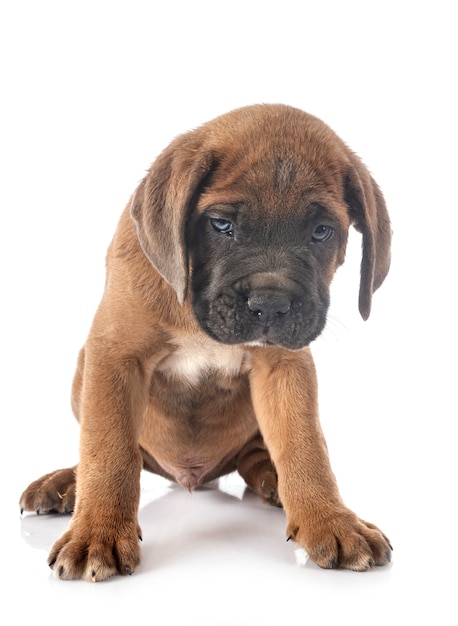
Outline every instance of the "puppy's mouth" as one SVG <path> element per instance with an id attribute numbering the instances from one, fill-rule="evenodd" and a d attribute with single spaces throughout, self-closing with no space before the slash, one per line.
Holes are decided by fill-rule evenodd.
<path id="1" fill-rule="evenodd" d="M 250 297 L 236 296 L 232 294 L 221 294 L 211 302 L 194 302 L 194 310 L 198 321 L 202 329 L 211 337 L 218 342 L 231 345 L 238 344 L 266 346 L 280 346 L 292 350 L 298 350 L 308 345 L 320 335 L 326 323 L 327 303 L 315 304 L 313 301 L 295 297 L 284 293 L 272 292 L 263 294 L 256 293 Z"/>

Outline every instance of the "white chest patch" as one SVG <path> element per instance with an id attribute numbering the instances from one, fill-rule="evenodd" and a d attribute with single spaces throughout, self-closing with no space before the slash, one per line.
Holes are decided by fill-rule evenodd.
<path id="1" fill-rule="evenodd" d="M 159 370 L 165 374 L 185 381 L 192 385 L 197 385 L 204 374 L 209 371 L 218 371 L 222 374 L 230 377 L 238 375 L 243 371 L 245 352 L 238 346 L 227 346 L 218 344 L 210 339 L 189 340 L 183 339 L 176 343 L 178 349 L 167 357 L 159 366 Z"/>

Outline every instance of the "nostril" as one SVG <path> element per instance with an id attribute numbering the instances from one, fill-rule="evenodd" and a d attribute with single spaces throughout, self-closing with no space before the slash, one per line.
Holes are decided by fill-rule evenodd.
<path id="1" fill-rule="evenodd" d="M 247 304 L 250 311 L 260 316 L 268 316 L 281 315 L 286 313 L 290 310 L 291 302 L 287 294 L 275 292 L 262 292 L 254 291 L 248 296 Z"/>

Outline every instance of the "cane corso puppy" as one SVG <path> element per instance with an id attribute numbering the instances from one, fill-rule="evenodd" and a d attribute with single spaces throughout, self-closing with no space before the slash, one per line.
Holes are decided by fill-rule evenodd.
<path id="1" fill-rule="evenodd" d="M 191 490 L 203 483 L 237 470 L 252 490 L 269 503 L 284 507 L 287 537 L 298 543 L 320 567 L 363 571 L 390 561 L 391 545 L 379 528 L 358 518 L 342 501 L 332 472 L 318 414 L 316 373 L 309 346 L 325 327 L 330 300 L 329 289 L 336 270 L 344 262 L 348 231 L 351 225 L 363 234 L 359 309 L 364 320 L 369 316 L 373 292 L 382 284 L 389 269 L 391 227 L 382 193 L 362 162 L 322 121 L 300 110 L 284 105 L 255 105 L 235 110 L 175 139 L 154 162 L 125 208 L 107 255 L 106 287 L 85 345 L 80 354 L 73 386 L 72 405 L 81 427 L 79 466 L 55 471 L 30 484 L 20 499 L 21 510 L 74 512 L 68 529 L 51 549 L 49 564 L 61 579 L 103 580 L 115 574 L 132 574 L 140 560 L 138 513 L 141 469 L 151 470 Z"/>

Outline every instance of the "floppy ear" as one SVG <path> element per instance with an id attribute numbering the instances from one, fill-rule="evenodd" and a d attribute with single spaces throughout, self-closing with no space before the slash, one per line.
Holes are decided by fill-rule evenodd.
<path id="1" fill-rule="evenodd" d="M 366 168 L 358 158 L 352 154 L 351 158 L 352 164 L 347 176 L 345 190 L 345 197 L 354 226 L 362 235 L 362 251 L 361 274 L 359 297 L 359 311 L 365 321 L 370 315 L 372 295 L 384 281 L 390 266 L 391 236 L 391 226 L 383 195 L 378 186 Z"/>
<path id="2" fill-rule="evenodd" d="M 186 221 L 205 177 L 210 170 L 212 162 L 211 154 L 202 150 L 193 139 L 193 135 L 189 133 L 174 140 L 155 161 L 135 192 L 131 207 L 131 213 L 136 229 L 139 242 L 147 258 L 174 290 L 181 305 L 186 297 L 189 268 L 186 235 Z"/>

